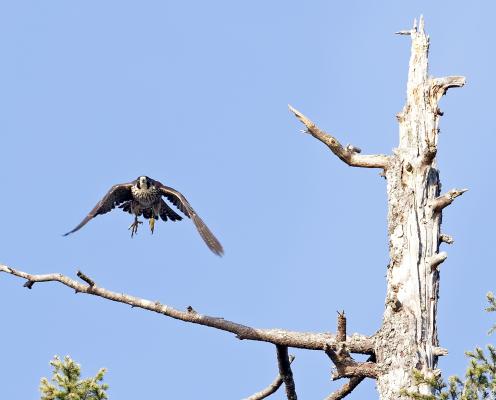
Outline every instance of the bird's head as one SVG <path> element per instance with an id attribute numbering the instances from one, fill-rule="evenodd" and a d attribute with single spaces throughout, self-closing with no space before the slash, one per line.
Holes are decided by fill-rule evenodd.
<path id="1" fill-rule="evenodd" d="M 148 189 L 151 185 L 151 181 L 149 177 L 145 176 L 141 176 L 137 178 L 137 185 L 138 189 Z"/>

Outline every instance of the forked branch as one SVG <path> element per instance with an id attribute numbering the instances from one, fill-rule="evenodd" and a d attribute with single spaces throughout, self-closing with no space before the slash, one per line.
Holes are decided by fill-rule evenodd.
<path id="1" fill-rule="evenodd" d="M 296 109 L 289 105 L 290 111 L 294 113 L 297 118 L 304 124 L 308 133 L 329 147 L 330 150 L 343 161 L 350 166 L 369 168 L 386 168 L 388 163 L 388 157 L 385 155 L 365 155 L 357 154 L 361 152 L 360 149 L 350 145 L 343 147 L 339 141 L 334 137 L 318 128 L 312 121 Z"/>
<path id="2" fill-rule="evenodd" d="M 366 362 L 356 362 L 351 356 L 346 345 L 346 329 L 347 323 L 344 311 L 338 312 L 337 323 L 337 331 L 338 349 L 334 350 L 330 348 L 325 348 L 326 353 L 335 365 L 336 369 L 332 375 L 332 381 L 346 377 L 351 379 L 339 389 L 327 397 L 326 400 L 338 400 L 343 398 L 353 391 L 366 377 L 373 378 L 377 378 L 378 374 L 377 367 L 375 361 L 375 354 L 371 355 Z"/>
<path id="3" fill-rule="evenodd" d="M 185 311 L 181 311 L 156 301 L 152 301 L 122 293 L 113 292 L 98 286 L 89 278 L 85 274 L 83 279 L 88 285 L 80 283 L 64 275 L 57 273 L 38 275 L 31 274 L 0 264 L 0 271 L 22 278 L 27 281 L 25 285 L 31 288 L 35 283 L 55 281 L 73 289 L 78 293 L 83 293 L 101 297 L 106 299 L 151 311 L 182 321 L 206 326 L 233 333 L 239 339 L 262 341 L 282 346 L 315 350 L 321 350 L 325 347 L 332 349 L 336 348 L 336 336 L 329 333 L 299 332 L 279 329 L 260 329 L 247 326 L 221 318 L 200 314 L 190 307 Z M 347 344 L 350 351 L 354 353 L 369 354 L 374 353 L 374 338 L 362 335 L 354 335 L 347 338 Z"/>

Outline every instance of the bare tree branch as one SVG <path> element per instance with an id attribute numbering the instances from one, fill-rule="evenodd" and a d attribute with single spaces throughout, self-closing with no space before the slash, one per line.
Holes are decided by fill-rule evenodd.
<path id="1" fill-rule="evenodd" d="M 334 392 L 329 395 L 325 400 L 337 400 L 341 399 L 345 397 L 353 391 L 366 377 L 364 376 L 359 376 L 355 377 L 351 377 L 348 382 L 344 384 L 341 388 Z M 366 362 L 375 362 L 376 360 L 375 355 L 370 355 Z"/>
<path id="2" fill-rule="evenodd" d="M 334 381 L 342 378 L 363 377 L 367 377 L 375 379 L 377 378 L 378 374 L 377 366 L 375 362 L 368 361 L 364 362 L 357 362 L 351 357 L 346 349 L 346 345 L 342 342 L 342 348 L 335 351 L 330 348 L 326 348 L 325 351 L 328 356 L 335 365 L 336 368 L 331 377 Z"/>
<path id="3" fill-rule="evenodd" d="M 328 396 L 325 400 L 339 400 L 345 397 L 353 391 L 365 378 L 366 377 L 356 377 L 352 378 L 339 389 Z"/>
<path id="4" fill-rule="evenodd" d="M 180 311 L 157 301 L 152 301 L 132 296 L 127 294 L 114 292 L 95 285 L 91 286 L 80 283 L 60 273 L 55 273 L 40 275 L 34 275 L 0 264 L 0 271 L 20 277 L 27 280 L 25 286 L 32 287 L 34 283 L 56 281 L 73 289 L 78 293 L 83 293 L 98 296 L 113 301 L 127 304 L 133 307 L 140 308 L 158 313 L 182 321 L 206 326 L 233 333 L 239 339 L 269 342 L 276 345 L 314 350 L 322 350 L 326 347 L 331 349 L 336 347 L 336 336 L 329 333 L 299 332 L 279 329 L 264 329 L 254 328 L 217 317 L 200 314 L 191 308 L 186 311 Z M 361 335 L 354 335 L 347 338 L 348 347 L 352 353 L 372 354 L 374 350 L 374 338 Z"/>
<path id="5" fill-rule="evenodd" d="M 308 118 L 300 112 L 289 105 L 289 108 L 295 115 L 306 127 L 307 132 L 317 139 L 328 146 L 333 153 L 350 166 L 370 168 L 386 168 L 388 163 L 388 157 L 385 155 L 360 155 L 360 149 L 350 145 L 343 147 L 337 139 L 331 135 L 321 130 Z"/>
<path id="6" fill-rule="evenodd" d="M 352 359 L 344 362 L 341 362 L 332 375 L 332 380 L 337 380 L 343 378 L 362 377 L 366 377 L 374 379 L 377 379 L 378 375 L 377 365 L 373 362 L 357 362 Z"/>
<path id="7" fill-rule="evenodd" d="M 469 190 L 467 189 L 453 189 L 448 192 L 436 198 L 432 201 L 432 207 L 433 211 L 440 211 L 447 206 L 451 204 L 454 200 L 456 198 Z"/>
<path id="8" fill-rule="evenodd" d="M 375 360 L 375 355 L 372 355 L 367 362 L 356 362 L 351 356 L 347 347 L 346 338 L 346 317 L 344 311 L 340 312 L 338 312 L 337 323 L 337 337 L 338 341 L 336 350 L 329 347 L 324 349 L 328 356 L 335 365 L 336 368 L 332 375 L 332 380 L 336 380 L 345 377 L 349 378 L 358 377 L 364 377 L 377 378 L 378 374 L 377 365 L 370 360 Z M 356 385 L 349 390 L 351 391 Z"/>
<path id="9" fill-rule="evenodd" d="M 289 359 L 288 353 L 288 349 L 286 346 L 276 345 L 278 365 L 279 367 L 279 373 L 283 380 L 285 384 L 286 391 L 286 395 L 288 400 L 297 400 L 297 395 L 295 389 L 295 385 Z"/>
<path id="10" fill-rule="evenodd" d="M 279 389 L 283 382 L 283 378 L 279 373 L 278 375 L 272 383 L 261 391 L 257 392 L 250 396 L 242 400 L 262 400 L 276 392 Z M 294 355 L 290 355 L 289 358 L 289 363 L 291 364 L 294 360 L 295 359 Z"/>

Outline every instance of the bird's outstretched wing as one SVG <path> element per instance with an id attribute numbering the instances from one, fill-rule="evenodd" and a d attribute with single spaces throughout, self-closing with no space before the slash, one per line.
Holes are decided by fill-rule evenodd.
<path id="1" fill-rule="evenodd" d="M 154 181 L 157 188 L 159 188 L 163 196 L 164 196 L 182 212 L 188 217 L 191 218 L 197 229 L 200 235 L 211 251 L 220 256 L 222 256 L 224 252 L 223 248 L 221 244 L 194 210 L 184 196 L 180 192 L 157 181 Z"/>
<path id="2" fill-rule="evenodd" d="M 183 219 L 180 215 L 175 212 L 163 199 L 161 199 L 160 216 L 162 220 L 167 221 L 168 218 L 172 221 L 179 221 Z"/>
<path id="3" fill-rule="evenodd" d="M 79 224 L 72 230 L 62 236 L 66 236 L 80 229 L 93 218 L 99 215 L 104 214 L 112 210 L 115 206 L 120 204 L 128 200 L 132 200 L 131 188 L 133 184 L 132 182 L 130 183 L 118 184 L 111 187 L 111 188 L 108 192 Z"/>

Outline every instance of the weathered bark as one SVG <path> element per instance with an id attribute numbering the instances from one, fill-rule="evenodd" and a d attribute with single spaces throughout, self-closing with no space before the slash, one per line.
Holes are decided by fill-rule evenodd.
<path id="1" fill-rule="evenodd" d="M 388 267 L 386 306 L 382 326 L 376 337 L 376 356 L 379 369 L 377 387 L 382 400 L 406 398 L 401 391 L 415 391 L 412 372 L 415 368 L 430 377 L 435 371 L 438 356 L 444 352 L 439 352 L 436 320 L 439 286 L 439 265 L 448 257 L 445 252 L 439 252 L 439 244 L 444 241 L 449 243 L 452 239 L 440 232 L 442 209 L 451 203 L 456 196 L 462 194 L 465 190 L 454 190 L 440 197 L 440 187 L 439 172 L 436 168 L 436 160 L 439 118 L 442 114 L 437 103 L 448 88 L 464 86 L 464 77 L 429 78 L 428 73 L 428 60 L 429 38 L 424 31 L 424 25 L 422 17 L 418 26 L 401 34 L 410 34 L 412 42 L 407 89 L 407 100 L 403 110 L 398 115 L 400 139 L 399 146 L 390 158 L 386 171 L 388 199 L 388 228 L 390 252 L 390 263 Z M 430 394 L 432 389 L 425 385 L 419 389 L 424 394 Z"/>

